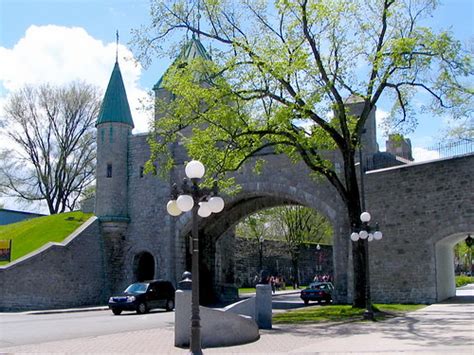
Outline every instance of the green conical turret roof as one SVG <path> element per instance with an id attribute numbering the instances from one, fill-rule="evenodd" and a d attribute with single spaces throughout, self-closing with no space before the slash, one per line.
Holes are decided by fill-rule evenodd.
<path id="1" fill-rule="evenodd" d="M 211 60 L 210 56 L 202 44 L 199 39 L 198 39 L 193 35 L 190 41 L 187 42 L 183 47 L 180 53 L 173 63 L 174 64 L 179 61 L 180 62 L 188 62 L 198 57 L 200 57 L 206 60 Z M 162 83 L 165 73 L 158 81 L 154 86 L 153 89 L 154 90 L 162 88 Z"/>
<path id="2" fill-rule="evenodd" d="M 114 68 L 111 75 L 110 79 L 102 104 L 96 124 L 96 126 L 102 123 L 111 122 L 124 123 L 130 125 L 133 129 L 134 125 L 128 101 L 123 81 L 118 62 L 115 62 Z"/>

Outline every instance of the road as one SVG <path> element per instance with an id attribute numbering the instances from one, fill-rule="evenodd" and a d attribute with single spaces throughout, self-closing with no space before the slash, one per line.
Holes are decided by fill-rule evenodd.
<path id="1" fill-rule="evenodd" d="M 174 312 L 167 312 L 159 310 L 155 310 L 143 315 L 138 315 L 133 312 L 124 312 L 119 316 L 115 316 L 108 310 L 95 310 L 97 311 L 62 313 L 38 314 L 33 312 L 15 313 L 0 313 L 0 348 L 22 345 L 41 343 L 52 341 L 120 333 L 124 332 L 157 328 L 174 328 Z M 276 311 L 286 309 L 302 307 L 303 303 L 299 298 L 299 294 L 292 294 L 288 295 L 280 295 L 274 298 L 272 308 Z"/>
<path id="2" fill-rule="evenodd" d="M 20 313 L 0 313 L 0 348 L 5 348 L 13 346 L 44 343 L 52 341 L 117 334 L 133 331 L 161 328 L 173 330 L 174 324 L 174 312 L 167 312 L 158 310 L 142 315 L 126 312 L 119 316 L 115 316 L 108 310 L 97 310 L 86 312 L 60 313 L 46 314 Z M 298 294 L 277 295 L 273 299 L 273 312 L 279 312 L 284 310 L 305 307 Z M 474 283 L 457 290 L 457 297 L 453 302 L 462 303 L 474 303 Z M 311 307 L 317 303 L 310 303 Z"/>
<path id="3" fill-rule="evenodd" d="M 42 314 L 22 313 L 0 313 L 0 348 L 19 345 L 42 343 L 52 341 L 119 333 L 129 331 L 168 327 L 174 328 L 174 312 L 167 312 L 158 310 L 142 315 L 138 315 L 135 313 L 125 312 L 119 316 L 115 316 L 108 310 L 98 310 L 96 311 L 65 313 Z"/>

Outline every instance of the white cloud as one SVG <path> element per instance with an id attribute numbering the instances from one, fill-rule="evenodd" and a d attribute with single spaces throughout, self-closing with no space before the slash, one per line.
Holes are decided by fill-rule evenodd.
<path id="1" fill-rule="evenodd" d="M 42 26 L 31 25 L 27 30 L 24 36 L 11 48 L 0 47 L 0 114 L 3 115 L 3 107 L 9 93 L 22 87 L 27 84 L 37 85 L 44 83 L 50 83 L 54 85 L 62 85 L 75 80 L 80 80 L 99 87 L 104 93 L 111 75 L 116 55 L 116 42 L 105 43 L 89 35 L 85 29 L 77 27 L 65 27 L 52 25 Z M 139 99 L 147 96 L 147 92 L 138 86 L 142 68 L 134 59 L 133 55 L 129 49 L 123 45 L 119 45 L 118 49 L 119 57 L 119 63 L 135 125 L 135 132 L 143 132 L 148 130 L 149 115 L 139 110 L 140 104 Z M 17 199 L 2 197 L 0 201 L 8 208 L 34 211 L 47 212 L 44 204 L 22 204 Z M 0 145 L 9 144 L 1 137 Z"/>
<path id="2" fill-rule="evenodd" d="M 375 115 L 376 121 L 376 125 L 378 129 L 381 129 L 384 119 L 385 119 L 389 116 L 389 112 L 382 110 L 384 109 L 377 108 Z"/>
<path id="3" fill-rule="evenodd" d="M 52 25 L 42 26 L 33 25 L 28 28 L 24 36 L 11 49 L 0 47 L 0 83 L 7 93 L 20 88 L 27 84 L 51 83 L 57 85 L 61 85 L 76 80 L 81 80 L 99 87 L 105 92 L 115 60 L 116 47 L 115 43 L 105 43 L 90 36 L 83 28 L 75 27 L 65 27 Z M 142 67 L 136 63 L 130 50 L 123 45 L 119 45 L 119 62 L 137 132 L 147 131 L 148 117 L 144 113 L 137 110 L 140 98 L 146 96 L 146 91 L 140 88 L 138 82 L 140 78 Z"/>
<path id="4" fill-rule="evenodd" d="M 412 150 L 413 157 L 416 163 L 417 162 L 427 161 L 431 160 L 438 159 L 441 157 L 437 151 L 429 150 L 425 148 L 418 147 L 414 147 Z"/>

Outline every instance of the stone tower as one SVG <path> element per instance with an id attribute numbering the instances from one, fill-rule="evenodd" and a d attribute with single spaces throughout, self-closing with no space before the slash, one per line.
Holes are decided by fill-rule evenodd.
<path id="1" fill-rule="evenodd" d="M 178 57 L 174 60 L 173 65 L 185 65 L 194 59 L 198 58 L 202 58 L 206 60 L 211 60 L 210 56 L 198 38 L 193 35 L 191 39 L 182 48 Z M 156 100 L 155 117 L 157 120 L 160 116 L 160 111 L 158 106 L 163 105 L 173 100 L 173 96 L 169 91 L 164 88 L 163 83 L 165 73 L 156 83 L 153 88 L 155 95 Z"/>
<path id="2" fill-rule="evenodd" d="M 369 114 L 364 126 L 364 131 L 361 138 L 362 147 L 364 156 L 370 157 L 379 151 L 379 148 L 376 139 L 376 121 L 375 116 L 376 108 L 374 108 Z M 360 116 L 364 107 L 364 98 L 354 95 L 350 95 L 345 101 L 346 106 L 348 107 L 349 113 L 355 116 Z"/>
<path id="3" fill-rule="evenodd" d="M 405 159 L 409 161 L 413 161 L 414 159 L 412 153 L 412 147 L 410 139 L 406 138 L 399 134 L 389 134 L 389 138 L 386 142 L 386 151 L 398 157 Z"/>
<path id="4" fill-rule="evenodd" d="M 119 286 L 123 264 L 125 237 L 129 220 L 128 211 L 128 152 L 129 140 L 134 125 L 118 62 L 116 60 L 96 124 L 97 132 L 96 198 L 95 215 L 99 217 L 102 235 L 104 239 L 104 245 L 109 285 L 110 292 L 116 291 Z"/>

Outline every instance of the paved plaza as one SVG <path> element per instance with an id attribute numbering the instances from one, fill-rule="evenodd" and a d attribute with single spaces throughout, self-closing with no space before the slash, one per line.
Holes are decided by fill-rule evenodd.
<path id="1" fill-rule="evenodd" d="M 404 317 L 395 318 L 382 322 L 352 322 L 340 324 L 296 325 L 274 325 L 273 330 L 262 330 L 259 341 L 239 346 L 203 349 L 205 354 L 355 354 L 363 353 L 406 354 L 418 353 L 427 354 L 474 354 L 474 285 L 470 285 L 463 290 L 457 292 L 459 296 L 443 303 L 435 304 L 408 314 Z M 89 353 L 108 354 L 137 354 L 141 353 L 156 354 L 185 354 L 188 350 L 174 347 L 174 332 L 172 327 L 168 328 L 136 331 L 108 335 L 34 344 L 0 349 L 1 354 L 40 353 L 65 353 L 84 354 Z"/>

